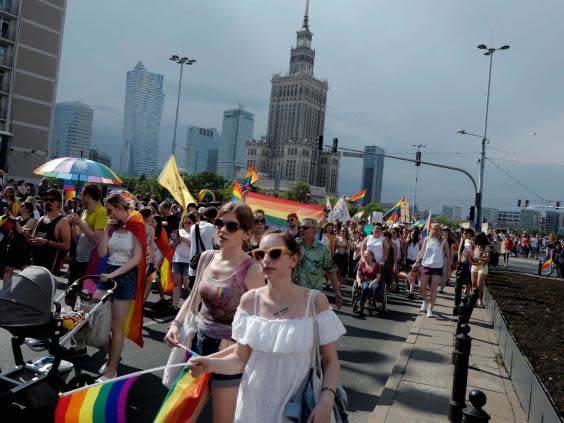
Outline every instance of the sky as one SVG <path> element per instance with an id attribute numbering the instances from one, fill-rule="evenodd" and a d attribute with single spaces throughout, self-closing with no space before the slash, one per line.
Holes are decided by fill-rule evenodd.
<path id="1" fill-rule="evenodd" d="M 508 43 L 510 50 L 498 51 L 493 56 L 483 207 L 517 210 L 517 199 L 530 200 L 531 204 L 548 205 L 547 201 L 564 201 L 563 182 L 564 162 L 564 57 L 561 46 L 564 35 L 564 3 L 560 0 L 493 0 L 453 1 L 448 0 L 311 0 L 309 23 L 316 55 L 314 75 L 329 81 L 324 139 L 339 138 L 339 146 L 361 150 L 367 145 L 383 146 L 387 153 L 414 158 L 414 144 L 423 144 L 423 160 L 464 168 L 478 180 L 481 138 L 456 134 L 459 129 L 483 135 L 489 60 L 476 45 L 483 44 L 496 48 Z M 93 146 L 112 155 L 114 169 L 118 167 L 122 140 L 126 74 L 140 59 L 149 71 L 164 74 L 165 101 L 160 133 L 159 160 L 164 163 L 171 148 L 180 67 L 167 60 L 172 53 L 197 59 L 197 63 L 185 69 L 181 97 L 177 145 L 184 145 L 188 126 L 216 127 L 221 133 L 223 111 L 243 103 L 246 109 L 255 114 L 254 138 L 266 134 L 271 78 L 274 73 L 288 73 L 290 51 L 302 22 L 305 0 L 169 0 L 162 2 L 143 0 L 73 0 L 68 3 L 56 101 L 80 101 L 94 108 Z M 417 188 L 417 207 L 440 212 L 442 205 L 470 206 L 475 196 L 469 177 L 457 172 L 421 166 Z M 382 202 L 395 202 L 404 194 L 411 202 L 415 185 L 414 164 L 385 158 Z M 339 194 L 350 196 L 361 190 L 362 159 L 342 158 L 339 181 Z M 183 164 L 182 150 L 176 155 Z"/>

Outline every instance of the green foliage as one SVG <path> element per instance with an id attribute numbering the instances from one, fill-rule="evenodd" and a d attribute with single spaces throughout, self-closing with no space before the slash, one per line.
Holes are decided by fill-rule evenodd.
<path id="1" fill-rule="evenodd" d="M 285 193 L 285 197 L 289 200 L 300 202 L 306 202 L 309 198 L 310 193 L 310 189 L 309 185 L 303 182 L 299 182 L 293 185 L 291 189 Z"/>
<path id="2" fill-rule="evenodd" d="M 450 228 L 457 228 L 461 225 L 460 224 L 464 222 L 464 220 L 452 220 L 447 218 L 443 216 L 432 216 L 432 221 L 435 223 L 439 223 L 444 226 L 448 226 Z"/>

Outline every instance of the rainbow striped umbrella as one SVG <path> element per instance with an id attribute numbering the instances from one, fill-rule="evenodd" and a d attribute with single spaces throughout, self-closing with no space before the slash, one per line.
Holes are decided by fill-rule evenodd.
<path id="1" fill-rule="evenodd" d="M 108 194 L 108 196 L 114 194 L 118 194 L 125 198 L 126 200 L 130 201 L 135 199 L 134 195 L 128 191 L 123 189 L 113 189 L 115 190 L 111 190 Z"/>
<path id="2" fill-rule="evenodd" d="M 64 158 L 56 158 L 46 163 L 34 170 L 34 173 L 43 176 L 67 180 L 72 181 L 78 185 L 78 182 L 90 182 L 114 185 L 121 185 L 122 181 L 116 173 L 107 166 L 101 163 L 89 159 L 66 157 Z"/>

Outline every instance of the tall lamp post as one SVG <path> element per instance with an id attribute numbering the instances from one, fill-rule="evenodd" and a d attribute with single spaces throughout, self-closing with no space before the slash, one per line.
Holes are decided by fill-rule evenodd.
<path id="1" fill-rule="evenodd" d="M 476 230 L 481 230 L 482 210 L 483 184 L 485 167 L 486 151 L 486 144 L 488 143 L 487 134 L 488 117 L 491 81 L 492 66 L 493 56 L 496 51 L 501 50 L 506 50 L 511 47 L 508 45 L 504 45 L 498 48 L 488 48 L 485 44 L 481 44 L 476 47 L 481 50 L 488 50 L 483 54 L 490 57 L 489 66 L 487 92 L 485 114 L 485 119 L 483 136 L 481 136 L 482 140 L 481 156 L 480 163 L 479 188 L 475 201 L 476 213 L 476 217 L 475 226 Z M 475 136 L 477 135 L 469 133 L 464 130 L 461 130 L 457 133 Z"/>
<path id="2" fill-rule="evenodd" d="M 421 148 L 426 148 L 426 146 L 422 144 L 418 144 L 418 145 L 413 144 L 412 146 L 416 148 L 417 148 L 416 157 L 416 174 L 414 191 L 413 200 L 413 214 L 415 217 L 416 209 L 416 197 L 417 193 L 418 175 L 420 166 L 421 156 Z"/>
<path id="3" fill-rule="evenodd" d="M 178 93 L 176 111 L 174 130 L 173 140 L 172 145 L 172 155 L 175 156 L 176 144 L 176 139 L 178 118 L 180 97 L 182 80 L 183 70 L 183 65 L 193 65 L 196 61 L 195 59 L 191 59 L 187 57 L 182 57 L 182 58 L 177 55 L 173 55 L 168 59 L 180 65 L 180 75 L 178 89 Z"/>

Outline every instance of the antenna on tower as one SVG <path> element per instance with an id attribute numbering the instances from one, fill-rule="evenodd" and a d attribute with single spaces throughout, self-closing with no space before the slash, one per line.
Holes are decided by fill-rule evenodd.
<path id="1" fill-rule="evenodd" d="M 308 29 L 309 8 L 309 0 L 306 0 L 305 10 L 303 23 L 303 27 L 304 29 Z"/>

